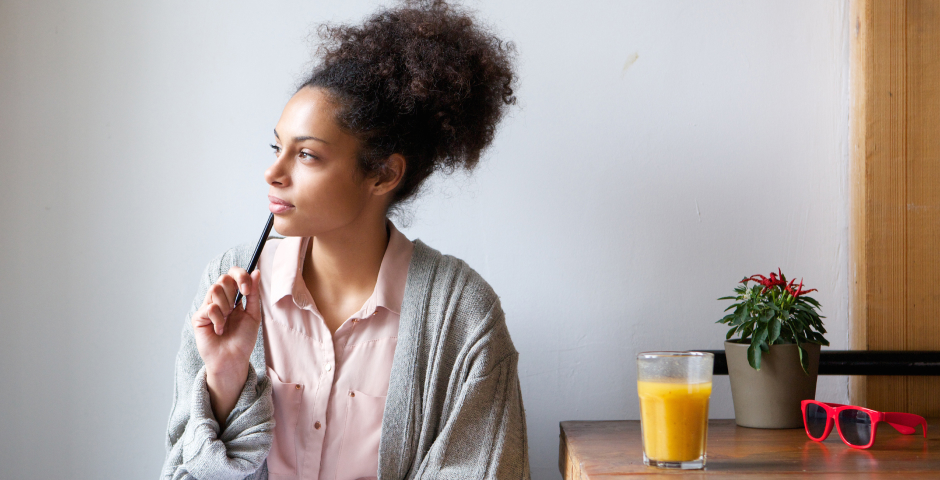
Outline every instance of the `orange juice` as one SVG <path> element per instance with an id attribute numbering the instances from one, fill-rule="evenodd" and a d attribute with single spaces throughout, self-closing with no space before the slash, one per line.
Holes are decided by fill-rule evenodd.
<path id="1" fill-rule="evenodd" d="M 709 398 L 713 383 L 675 383 L 638 381 L 638 392 L 640 400 L 641 422 L 644 450 L 649 459 L 664 462 L 680 462 L 691 461 L 701 458 L 705 452 L 707 428 Z"/>

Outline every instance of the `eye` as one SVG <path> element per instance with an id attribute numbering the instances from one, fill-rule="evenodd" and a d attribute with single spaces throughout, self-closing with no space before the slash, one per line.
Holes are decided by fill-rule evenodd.
<path id="1" fill-rule="evenodd" d="M 310 159 L 315 160 L 319 159 L 316 156 L 309 152 L 304 151 L 300 151 L 299 156 L 303 159 Z"/>
<path id="2" fill-rule="evenodd" d="M 281 149 L 281 147 L 275 144 L 271 144 L 270 146 L 276 155 L 277 155 L 280 153 Z"/>

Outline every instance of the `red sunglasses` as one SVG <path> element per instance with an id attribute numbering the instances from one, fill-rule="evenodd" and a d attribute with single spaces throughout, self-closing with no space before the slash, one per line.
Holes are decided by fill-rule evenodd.
<path id="1" fill-rule="evenodd" d="M 844 442 L 851 447 L 859 449 L 866 449 L 871 447 L 875 440 L 878 422 L 883 422 L 887 423 L 904 435 L 914 434 L 918 425 L 922 426 L 924 439 L 927 435 L 927 423 L 924 417 L 915 414 L 891 412 L 881 412 L 862 407 L 820 402 L 813 400 L 803 400 L 801 404 L 806 432 L 810 439 L 819 442 L 827 438 L 835 424 L 840 436 Z"/>

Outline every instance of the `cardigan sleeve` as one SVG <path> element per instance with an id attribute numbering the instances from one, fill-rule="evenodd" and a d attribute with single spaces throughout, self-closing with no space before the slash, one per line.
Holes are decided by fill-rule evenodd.
<path id="1" fill-rule="evenodd" d="M 174 376 L 174 396 L 166 436 L 166 456 L 161 475 L 162 480 L 218 479 L 222 480 L 265 479 L 267 475 L 265 460 L 270 449 L 274 424 L 272 386 L 267 375 L 258 375 L 254 368 L 249 368 L 248 378 L 235 407 L 226 420 L 224 428 L 219 425 L 212 412 L 206 380 L 206 369 L 197 348 L 190 318 L 200 306 L 207 290 L 220 275 L 225 263 L 223 255 L 210 262 L 203 275 L 198 292 L 184 324 L 181 346 L 177 355 Z"/>
<path id="2" fill-rule="evenodd" d="M 478 345 L 478 354 L 469 370 L 469 374 L 454 400 L 440 432 L 413 478 L 418 479 L 465 478 L 511 480 L 529 480 L 530 476 L 525 415 L 517 369 L 518 352 L 505 353 L 506 346 Z M 508 331 L 504 338 L 508 341 Z"/>

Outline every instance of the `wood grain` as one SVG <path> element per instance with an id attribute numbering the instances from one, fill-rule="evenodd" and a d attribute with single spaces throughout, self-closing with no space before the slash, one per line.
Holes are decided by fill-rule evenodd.
<path id="1" fill-rule="evenodd" d="M 851 347 L 874 350 L 940 350 L 940 291 L 934 285 L 940 266 L 940 78 L 940 3 L 935 0 L 854 0 L 851 9 L 855 26 L 851 48 L 852 75 L 851 130 L 851 192 L 852 212 L 850 274 L 853 281 L 850 291 Z M 940 377 L 870 377 L 866 380 L 853 379 L 850 390 L 853 402 L 882 410 L 911 412 L 931 416 L 940 415 Z"/>
<path id="2" fill-rule="evenodd" d="M 940 268 L 940 2 L 920 0 L 908 3 L 906 11 L 907 25 L 907 72 L 908 92 L 906 153 L 910 164 L 907 191 L 908 282 L 907 309 L 907 349 L 940 350 L 940 294 L 936 282 Z M 907 411 L 914 411 L 926 415 L 940 415 L 940 378 L 926 378 L 908 377 L 907 382 Z"/>
<path id="3" fill-rule="evenodd" d="M 852 350 L 867 350 L 867 291 L 866 234 L 867 230 L 866 173 L 865 169 L 867 162 L 866 124 L 867 115 L 866 104 L 870 58 L 868 49 L 870 28 L 869 23 L 871 2 L 863 0 L 851 0 L 850 7 L 851 30 L 854 34 L 850 43 L 850 158 L 849 181 L 850 208 L 849 251 L 849 345 Z M 849 378 L 849 392 L 852 403 L 866 405 L 866 377 L 854 376 Z"/>
<path id="4" fill-rule="evenodd" d="M 872 478 L 913 479 L 940 478 L 940 420 L 930 419 L 926 441 L 920 434 L 907 436 L 899 434 L 886 425 L 879 426 L 875 445 L 869 450 L 856 450 L 845 445 L 834 431 L 825 442 L 811 442 L 802 429 L 771 430 L 737 427 L 732 420 L 713 420 L 709 422 L 706 469 L 695 471 L 663 470 L 643 465 L 639 421 L 575 421 L 561 422 L 559 468 L 565 480 L 606 480 L 650 478 L 665 475 L 680 475 L 684 478 L 803 478 Z"/>

